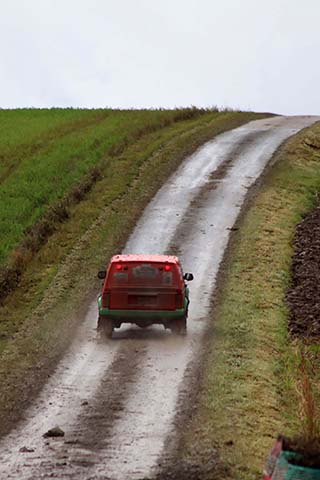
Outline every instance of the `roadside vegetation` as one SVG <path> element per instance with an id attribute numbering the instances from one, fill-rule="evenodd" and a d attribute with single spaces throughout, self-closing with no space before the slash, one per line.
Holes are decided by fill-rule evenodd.
<path id="1" fill-rule="evenodd" d="M 289 140 L 274 156 L 274 164 L 265 175 L 258 193 L 252 196 L 231 240 L 221 276 L 221 286 L 212 310 L 212 322 L 199 403 L 196 414 L 191 418 L 187 431 L 181 442 L 180 451 L 189 461 L 206 465 L 218 453 L 225 479 L 242 480 L 256 480 L 261 478 L 263 465 L 278 433 L 290 436 L 297 436 L 309 442 L 320 436 L 320 339 L 315 326 L 306 333 L 308 322 L 319 323 L 319 304 L 315 310 L 311 299 L 311 309 L 300 309 L 306 312 L 297 335 L 297 328 L 290 334 L 289 329 L 293 315 L 285 300 L 292 281 L 292 270 L 293 246 L 296 226 L 308 212 L 312 210 L 318 202 L 320 187 L 320 124 L 318 123 Z M 221 478 L 221 472 L 208 474 L 205 478 L 216 479 Z M 317 310 L 317 318 L 307 315 Z M 319 288 L 318 282 L 314 287 Z"/>
<path id="2" fill-rule="evenodd" d="M 234 112 L 190 108 L 170 111 L 52 110 L 0 111 L 0 131 L 9 133 L 0 138 L 0 209 L 1 221 L 0 258 L 0 387 L 1 391 L 0 404 L 1 432 L 5 432 L 19 416 L 19 412 L 39 389 L 73 335 L 75 324 L 83 319 L 86 306 L 96 293 L 99 284 L 96 278 L 96 271 L 105 265 L 111 255 L 120 251 L 142 210 L 158 189 L 184 158 L 217 134 L 266 115 L 242 112 Z M 57 119 L 61 113 L 61 124 Z"/>

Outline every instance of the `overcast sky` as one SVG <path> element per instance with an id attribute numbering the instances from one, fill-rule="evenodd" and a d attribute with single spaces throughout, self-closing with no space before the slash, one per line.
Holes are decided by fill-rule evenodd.
<path id="1" fill-rule="evenodd" d="M 320 0 L 33 0 L 0 0 L 0 108 L 32 106 L 37 107 L 66 106 L 81 107 L 170 107 L 191 105 L 228 107 L 291 114 L 320 114 Z"/>

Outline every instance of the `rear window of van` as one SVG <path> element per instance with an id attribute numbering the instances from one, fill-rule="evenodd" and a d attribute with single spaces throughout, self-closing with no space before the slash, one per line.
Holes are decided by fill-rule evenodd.
<path id="1" fill-rule="evenodd" d="M 181 283 L 181 276 L 179 267 L 174 264 L 148 263 L 134 263 L 129 262 L 127 263 L 113 264 L 108 276 L 108 285 L 116 287 L 117 286 L 155 286 L 172 287 L 179 288 Z"/>

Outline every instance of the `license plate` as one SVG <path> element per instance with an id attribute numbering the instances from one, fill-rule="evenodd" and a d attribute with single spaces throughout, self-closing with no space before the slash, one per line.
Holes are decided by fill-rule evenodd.
<path id="1" fill-rule="evenodd" d="M 157 304 L 157 296 L 129 296 L 129 305 L 146 306 L 152 306 Z"/>

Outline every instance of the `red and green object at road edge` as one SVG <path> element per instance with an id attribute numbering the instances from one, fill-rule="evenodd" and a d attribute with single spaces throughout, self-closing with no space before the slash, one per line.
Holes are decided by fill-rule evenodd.
<path id="1" fill-rule="evenodd" d="M 263 480 L 320 480 L 320 469 L 305 467 L 297 464 L 303 458 L 299 453 L 283 450 L 283 444 L 281 436 L 279 436 L 275 444 L 271 450 L 263 473 Z"/>

